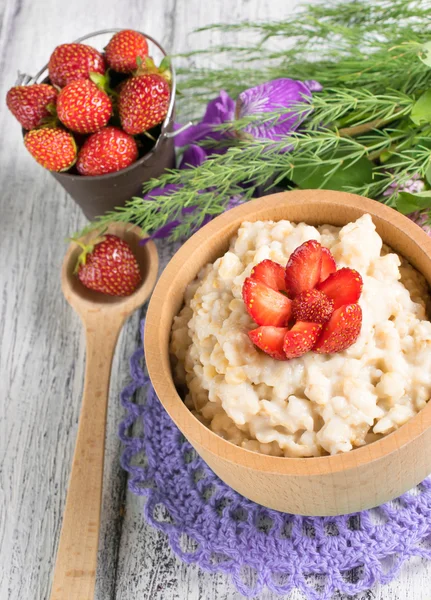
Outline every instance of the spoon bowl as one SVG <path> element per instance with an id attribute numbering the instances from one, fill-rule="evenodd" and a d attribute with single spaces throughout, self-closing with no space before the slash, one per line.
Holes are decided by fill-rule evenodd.
<path id="1" fill-rule="evenodd" d="M 61 277 L 63 293 L 70 304 L 80 316 L 86 331 L 86 365 L 84 389 L 77 436 L 51 594 L 51 600 L 92 600 L 94 595 L 97 561 L 103 475 L 105 435 L 111 365 L 118 337 L 125 320 L 147 300 L 155 283 L 158 270 L 158 258 L 156 246 L 151 240 L 142 246 L 138 244 L 144 235 L 139 227 L 121 223 L 110 225 L 106 232 L 117 236 L 128 242 L 138 261 L 142 278 L 141 283 L 134 293 L 125 297 L 115 297 L 102 294 L 86 288 L 74 273 L 75 268 L 81 249 L 77 243 L 71 243 L 64 260 Z M 87 244 L 97 233 L 93 233 L 80 239 Z"/>

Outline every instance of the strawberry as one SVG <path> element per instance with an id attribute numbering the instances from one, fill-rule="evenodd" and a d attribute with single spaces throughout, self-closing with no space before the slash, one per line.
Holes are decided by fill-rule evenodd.
<path id="1" fill-rule="evenodd" d="M 286 356 L 283 350 L 283 346 L 285 335 L 288 331 L 288 328 L 268 326 L 261 326 L 256 329 L 250 331 L 248 335 L 253 343 L 271 357 L 277 360 L 286 360 Z"/>
<path id="2" fill-rule="evenodd" d="M 105 57 L 109 67 L 115 71 L 123 73 L 128 73 L 134 71 L 138 66 L 137 61 L 138 57 L 143 61 L 148 54 L 148 44 L 146 38 L 139 32 L 131 30 L 124 30 L 117 33 L 113 36 L 105 49 Z"/>
<path id="3" fill-rule="evenodd" d="M 91 80 L 78 80 L 70 83 L 63 88 L 58 96 L 57 105 L 57 113 L 60 120 L 67 127 L 73 131 L 80 133 L 91 133 L 97 131 L 105 126 L 108 122 L 112 113 L 112 104 L 108 95 L 97 87 Z"/>
<path id="4" fill-rule="evenodd" d="M 348 268 L 342 268 L 333 273 L 324 281 L 318 284 L 317 289 L 323 292 L 326 296 L 334 301 L 334 310 L 344 305 L 357 302 L 361 294 L 363 284 L 361 275 L 355 270 Z"/>
<path id="5" fill-rule="evenodd" d="M 164 120 L 167 114 L 170 98 L 170 88 L 168 83 L 165 78 L 156 73 L 135 76 L 127 80 L 121 85 L 121 89 L 118 100 L 119 113 L 122 127 L 129 135 L 134 135 L 142 133 L 150 129 Z"/>
<path id="6" fill-rule="evenodd" d="M 354 343 L 360 334 L 362 321 L 362 312 L 361 307 L 357 304 L 349 304 L 340 307 L 335 310 L 330 320 L 324 326 L 323 331 L 313 349 L 316 353 L 334 353 L 343 351 Z"/>
<path id="7" fill-rule="evenodd" d="M 320 277 L 320 282 L 322 282 L 331 274 L 337 270 L 335 259 L 332 254 L 328 248 L 322 246 L 322 261 Z"/>
<path id="8" fill-rule="evenodd" d="M 277 327 L 283 326 L 287 324 L 291 315 L 291 300 L 284 295 L 272 289 L 266 285 L 249 277 L 245 279 L 242 291 L 244 303 L 249 314 L 258 325 L 271 325 Z"/>
<path id="9" fill-rule="evenodd" d="M 81 175 L 94 176 L 118 171 L 125 168 L 134 162 L 138 156 L 138 149 L 135 139 L 116 127 L 105 127 L 87 138 L 79 152 L 77 163 L 77 170 Z"/>
<path id="10" fill-rule="evenodd" d="M 48 110 L 49 105 L 55 105 L 56 103 L 58 92 L 53 86 L 46 84 L 34 84 L 27 86 L 15 86 L 8 91 L 6 98 L 6 102 L 9 109 L 24 129 L 31 130 L 41 125 L 45 119 L 51 115 L 49 108 Z"/>
<path id="11" fill-rule="evenodd" d="M 315 240 L 309 240 L 294 250 L 290 257 L 285 270 L 285 284 L 288 293 L 292 298 L 304 291 L 314 288 L 319 281 L 320 277 L 322 260 L 322 249 L 320 243 Z"/>
<path id="12" fill-rule="evenodd" d="M 292 312 L 293 318 L 297 321 L 304 321 L 318 323 L 323 323 L 329 320 L 332 314 L 334 302 L 323 293 L 315 289 L 302 292 L 293 299 L 292 306 Z"/>
<path id="13" fill-rule="evenodd" d="M 42 128 L 40 129 L 34 129 L 26 133 L 24 140 L 25 146 L 37 161 L 37 162 L 50 171 L 55 171 L 59 172 L 68 170 L 76 161 L 76 155 L 77 151 L 75 141 L 71 133 L 59 128 Z"/>
<path id="14" fill-rule="evenodd" d="M 85 287 L 112 296 L 127 296 L 133 293 L 141 282 L 141 276 L 138 263 L 129 245 L 122 239 L 113 235 L 107 234 L 93 240 L 89 245 L 85 245 L 81 242 L 74 240 L 82 247 L 83 251 L 79 257 L 75 270 L 80 280 Z"/>
<path id="15" fill-rule="evenodd" d="M 264 283 L 269 287 L 275 290 L 281 290 L 286 291 L 284 278 L 285 270 L 281 265 L 269 259 L 265 259 L 252 268 L 250 277 L 255 280 Z"/>
<path id="16" fill-rule="evenodd" d="M 89 78 L 91 72 L 104 74 L 106 70 L 105 61 L 102 54 L 95 49 L 87 45 L 78 43 L 58 45 L 51 55 L 48 66 L 50 82 L 59 87 L 63 87 L 75 80 L 85 80 Z"/>
<path id="17" fill-rule="evenodd" d="M 316 342 L 323 326 L 319 323 L 315 323 L 298 321 L 284 336 L 283 350 L 287 359 L 290 359 L 299 357 L 311 350 Z"/>

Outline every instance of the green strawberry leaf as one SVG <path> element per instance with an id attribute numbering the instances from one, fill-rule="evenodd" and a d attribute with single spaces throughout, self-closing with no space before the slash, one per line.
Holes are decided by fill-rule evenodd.
<path id="1" fill-rule="evenodd" d="M 293 174 L 291 178 L 298 186 L 304 189 L 327 189 L 344 191 L 349 188 L 354 187 L 359 187 L 366 183 L 371 182 L 373 176 L 371 163 L 367 158 L 363 157 L 361 159 L 354 161 L 347 159 L 332 173 L 330 173 L 332 167 L 325 166 L 316 166 L 315 168 L 305 167 L 298 165 L 294 166 Z M 338 152 L 333 154 L 332 158 L 342 157 L 342 153 Z"/>
<path id="2" fill-rule="evenodd" d="M 431 89 L 430 89 L 423 93 L 415 103 L 412 108 L 410 116 L 412 121 L 417 125 L 421 125 L 425 123 L 431 123 Z"/>
<path id="3" fill-rule="evenodd" d="M 422 45 L 422 46 L 418 56 L 419 56 L 420 59 L 426 66 L 431 67 L 431 42 L 427 42 Z"/>
<path id="4" fill-rule="evenodd" d="M 404 191 L 399 193 L 396 200 L 396 206 L 397 210 L 403 214 L 408 214 L 420 210 L 431 208 L 431 190 L 429 190 L 414 194 L 409 192 Z"/>

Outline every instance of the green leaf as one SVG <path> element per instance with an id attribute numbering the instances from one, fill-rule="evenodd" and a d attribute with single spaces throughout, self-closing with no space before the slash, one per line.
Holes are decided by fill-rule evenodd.
<path id="1" fill-rule="evenodd" d="M 431 185 L 431 161 L 425 173 L 425 178 L 429 185 Z"/>
<path id="2" fill-rule="evenodd" d="M 396 206 L 397 210 L 403 214 L 408 214 L 414 212 L 418 210 L 422 210 L 427 208 L 431 208 L 431 191 L 426 191 L 415 194 L 408 192 L 399 192 L 396 202 Z"/>
<path id="3" fill-rule="evenodd" d="M 363 156 L 361 159 L 354 161 L 346 159 L 331 175 L 330 173 L 333 166 L 324 165 L 313 168 L 298 165 L 294 167 L 292 179 L 298 186 L 304 189 L 327 189 L 343 191 L 352 187 L 360 187 L 372 181 L 372 166 L 370 161 Z M 334 153 L 333 158 L 338 158 Z"/>
<path id="4" fill-rule="evenodd" d="M 431 42 L 425 42 L 427 43 L 423 44 L 419 53 L 419 57 L 420 59 L 426 66 L 431 67 Z"/>
<path id="5" fill-rule="evenodd" d="M 431 88 L 422 94 L 413 106 L 410 116 L 413 122 L 417 125 L 421 125 L 425 123 L 431 123 Z"/>

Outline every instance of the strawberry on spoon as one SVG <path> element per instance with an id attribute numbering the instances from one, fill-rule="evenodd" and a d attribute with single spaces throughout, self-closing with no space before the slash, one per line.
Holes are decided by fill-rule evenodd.
<path id="1" fill-rule="evenodd" d="M 242 291 L 244 303 L 249 314 L 258 325 L 269 325 L 277 327 L 281 327 L 287 325 L 291 315 L 292 305 L 292 301 L 283 294 L 269 287 L 261 282 L 249 277 L 244 282 Z"/>
<path id="2" fill-rule="evenodd" d="M 285 270 L 285 284 L 288 293 L 292 298 L 304 291 L 313 289 L 320 280 L 322 260 L 322 248 L 319 242 L 315 240 L 309 240 L 294 250 L 290 257 Z"/>
<path id="3" fill-rule="evenodd" d="M 317 289 L 325 294 L 329 298 L 333 300 L 335 309 L 347 304 L 352 304 L 358 301 L 362 291 L 363 282 L 360 274 L 355 270 L 348 268 L 342 268 L 331 274 L 324 282 L 317 284 Z"/>
<path id="4" fill-rule="evenodd" d="M 129 245 L 118 236 L 107 234 L 97 238 L 87 245 L 77 240 L 72 240 L 80 245 L 83 250 L 78 259 L 75 271 L 83 285 L 93 290 L 112 296 L 127 296 L 133 293 L 142 281 L 138 263 Z"/>

